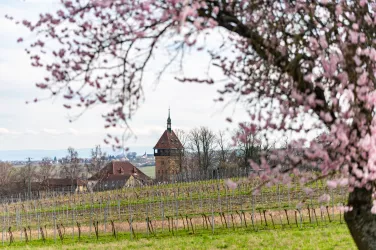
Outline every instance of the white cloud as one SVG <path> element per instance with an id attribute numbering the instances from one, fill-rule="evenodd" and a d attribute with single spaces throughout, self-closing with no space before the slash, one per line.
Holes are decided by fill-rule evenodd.
<path id="1" fill-rule="evenodd" d="M 35 135 L 40 134 L 38 132 L 30 129 L 27 129 L 25 132 L 25 134 L 30 135 Z"/>
<path id="2" fill-rule="evenodd" d="M 79 135 L 79 133 L 76 129 L 70 128 L 68 130 L 69 135 L 70 134 L 75 135 Z"/>
<path id="3" fill-rule="evenodd" d="M 42 128 L 42 132 L 47 133 L 45 134 L 55 135 L 59 135 L 64 134 L 64 132 L 56 129 L 52 129 L 44 128 L 43 130 Z"/>
<path id="4" fill-rule="evenodd" d="M 4 128 L 0 128 L 0 133 L 1 135 L 8 134 L 11 132 L 9 130 Z"/>
<path id="5" fill-rule="evenodd" d="M 0 135 L 19 135 L 23 133 L 17 131 L 11 130 L 4 128 L 0 128 Z"/>
<path id="6" fill-rule="evenodd" d="M 145 136 L 151 135 L 157 133 L 162 134 L 165 129 L 164 127 L 160 126 L 145 126 L 143 127 L 138 127 L 132 128 L 131 127 L 132 131 L 136 137 Z"/>

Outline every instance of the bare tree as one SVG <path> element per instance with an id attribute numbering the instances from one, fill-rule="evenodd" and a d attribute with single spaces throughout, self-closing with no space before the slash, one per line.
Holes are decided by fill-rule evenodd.
<path id="1" fill-rule="evenodd" d="M 12 164 L 5 162 L 1 162 L 0 160 L 0 186 L 2 187 L 10 183 L 12 179 L 12 177 L 15 171 L 15 169 L 12 165 Z"/>
<path id="2" fill-rule="evenodd" d="M 226 167 L 229 163 L 229 159 L 232 151 L 231 147 L 231 143 L 226 139 L 226 136 L 225 131 L 220 130 L 218 133 L 217 138 L 217 142 L 219 149 L 219 168 L 222 169 L 226 168 Z"/>
<path id="3" fill-rule="evenodd" d="M 52 160 L 52 159 L 48 157 L 44 157 L 40 163 L 39 162 L 39 167 L 37 170 L 36 176 L 38 181 L 42 181 L 44 179 L 53 177 L 56 167 L 53 165 Z"/>
<path id="4" fill-rule="evenodd" d="M 12 177 L 12 180 L 24 183 L 26 187 L 28 185 L 29 181 L 36 181 L 37 179 L 37 167 L 32 165 L 27 165 L 27 166 L 16 168 L 14 169 Z"/>
<path id="5" fill-rule="evenodd" d="M 200 138 L 202 146 L 203 157 L 202 161 L 204 170 L 206 170 L 213 166 L 215 156 L 216 138 L 215 133 L 207 127 L 201 127 L 200 130 Z"/>
<path id="6" fill-rule="evenodd" d="M 196 156 L 197 161 L 199 169 L 207 170 L 214 165 L 215 152 L 214 152 L 216 144 L 216 137 L 213 131 L 206 127 L 199 127 L 201 128 L 196 128 L 190 131 L 189 137 L 190 141 L 190 147 L 193 151 Z"/>
<path id="7" fill-rule="evenodd" d="M 261 142 L 259 133 L 255 132 L 256 133 L 250 133 L 250 132 L 246 130 L 244 126 L 240 126 L 240 127 L 236 132 L 235 130 L 235 135 L 234 137 L 237 147 L 239 154 L 239 166 L 242 167 L 248 167 L 249 165 L 249 160 L 256 161 L 254 162 L 259 162 L 261 150 Z"/>
<path id="8" fill-rule="evenodd" d="M 105 152 L 103 152 L 100 145 L 96 145 L 94 149 L 91 150 L 91 159 L 90 163 L 85 165 L 87 170 L 90 175 L 92 175 L 100 171 L 103 166 L 105 165 L 107 156 Z"/>
<path id="9" fill-rule="evenodd" d="M 62 165 L 60 171 L 60 176 L 63 177 L 71 179 L 73 183 L 73 180 L 78 178 L 82 176 L 83 171 L 83 167 L 80 165 L 80 161 L 78 157 L 78 153 L 74 148 L 70 147 L 68 149 L 68 154 L 62 161 Z"/>
<path id="10" fill-rule="evenodd" d="M 197 128 L 195 128 L 191 130 L 189 134 L 189 145 L 190 149 L 192 152 L 191 159 L 196 162 L 196 165 L 198 169 L 202 169 L 202 165 L 201 158 L 202 150 L 200 140 L 200 130 Z"/>

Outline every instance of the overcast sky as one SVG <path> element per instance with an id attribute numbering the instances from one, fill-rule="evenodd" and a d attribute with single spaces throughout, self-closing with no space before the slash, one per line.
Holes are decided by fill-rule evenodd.
<path id="1" fill-rule="evenodd" d="M 67 110 L 61 106 L 59 100 L 49 100 L 36 104 L 26 105 L 25 101 L 42 96 L 44 93 L 36 89 L 35 83 L 43 77 L 43 72 L 36 70 L 32 67 L 24 49 L 32 35 L 25 29 L 12 23 L 4 18 L 6 14 L 23 19 L 34 20 L 41 12 L 56 11 L 59 4 L 52 0 L 0 0 L 0 32 L 1 36 L 0 45 L 0 150 L 51 149 L 62 149 L 72 146 L 76 148 L 89 148 L 103 143 L 104 135 L 109 132 L 104 129 L 101 115 L 104 109 L 94 109 L 87 112 L 77 121 L 69 124 Z M 126 145 L 132 149 L 132 146 L 150 146 L 150 152 L 166 127 L 167 112 L 170 105 L 173 129 L 180 128 L 187 131 L 197 126 L 207 126 L 216 131 L 233 127 L 225 119 L 230 116 L 237 122 L 247 119 L 245 112 L 240 105 L 234 105 L 224 108 L 223 104 L 216 103 L 212 100 L 218 97 L 217 86 L 212 86 L 193 84 L 182 84 L 173 79 L 175 75 L 168 73 L 162 82 L 155 86 L 150 78 L 144 85 L 145 95 L 145 100 L 130 123 L 137 138 L 129 140 Z M 205 60 L 198 56 L 192 55 L 186 62 L 187 70 L 201 73 L 197 69 L 205 67 Z M 24 37 L 25 43 L 19 44 L 15 41 L 20 37 Z"/>

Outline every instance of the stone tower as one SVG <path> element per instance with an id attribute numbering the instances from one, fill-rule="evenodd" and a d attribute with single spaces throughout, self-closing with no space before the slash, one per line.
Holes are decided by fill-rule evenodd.
<path id="1" fill-rule="evenodd" d="M 154 148 L 155 163 L 156 167 L 155 168 L 155 172 L 156 180 L 161 182 L 168 181 L 172 181 L 172 175 L 178 174 L 180 170 L 180 162 L 179 162 L 182 152 L 184 152 L 184 148 L 180 141 L 172 129 L 171 126 L 170 110 L 169 109 L 167 123 L 167 128 L 162 135 L 157 143 Z"/>

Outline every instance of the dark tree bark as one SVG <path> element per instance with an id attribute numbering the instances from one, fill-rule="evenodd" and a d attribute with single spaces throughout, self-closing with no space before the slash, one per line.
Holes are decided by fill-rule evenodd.
<path id="1" fill-rule="evenodd" d="M 348 205 L 354 209 L 345 213 L 344 217 L 350 232 L 358 248 L 362 250 L 371 249 L 376 249 L 376 215 L 371 213 L 372 203 L 372 191 L 364 188 L 355 188 L 355 190 L 351 193 L 349 195 Z"/>

